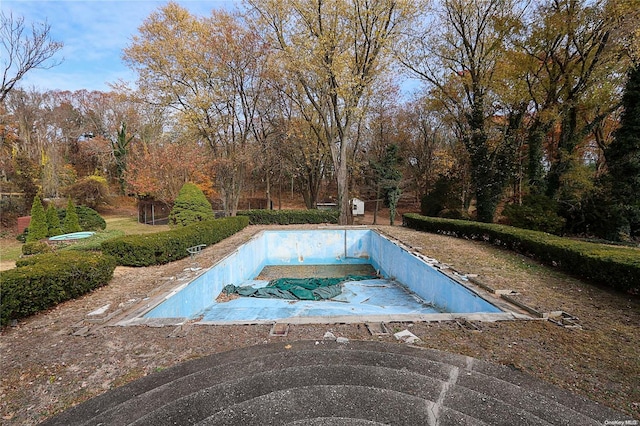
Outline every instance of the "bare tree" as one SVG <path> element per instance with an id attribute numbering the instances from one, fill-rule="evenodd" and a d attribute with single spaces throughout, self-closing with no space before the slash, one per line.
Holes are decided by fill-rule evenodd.
<path id="1" fill-rule="evenodd" d="M 11 12 L 7 16 L 4 12 L 0 12 L 0 36 L 2 48 L 1 54 L 3 71 L 2 84 L 0 91 L 0 102 L 4 101 L 5 97 L 24 76 L 29 71 L 33 69 L 48 69 L 58 65 L 62 61 L 49 61 L 63 46 L 63 42 L 53 41 L 50 37 L 50 25 L 46 22 L 32 25 L 30 35 L 27 33 L 23 16 L 15 18 Z"/>
<path id="2" fill-rule="evenodd" d="M 409 25 L 415 5 L 407 0 L 362 0 L 340 1 L 310 0 L 249 0 L 249 4 L 258 17 L 257 22 L 264 29 L 267 39 L 281 61 L 283 69 L 314 112 L 312 117 L 320 120 L 322 136 L 330 151 L 335 171 L 340 209 L 339 224 L 346 224 L 350 221 L 349 188 L 350 171 L 348 165 L 359 134 L 353 129 L 362 115 L 363 101 L 389 60 L 389 51 L 403 26 Z"/>

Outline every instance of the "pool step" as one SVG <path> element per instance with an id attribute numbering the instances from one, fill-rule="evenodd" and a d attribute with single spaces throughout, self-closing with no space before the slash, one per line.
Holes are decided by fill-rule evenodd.
<path id="1" fill-rule="evenodd" d="M 510 368 L 459 355 L 395 343 L 350 341 L 347 345 L 324 341 L 300 341 L 261 345 L 213 355 L 179 365 L 143 378 L 85 402 L 44 423 L 49 425 L 120 424 L 150 425 L 299 424 L 329 424 L 354 425 L 389 424 L 487 425 L 502 424 L 539 425 L 601 424 L 606 420 L 627 419 L 624 415 L 572 394 Z"/>

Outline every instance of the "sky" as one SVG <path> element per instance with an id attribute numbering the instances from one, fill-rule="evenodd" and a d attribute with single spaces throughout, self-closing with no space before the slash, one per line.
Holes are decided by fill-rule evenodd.
<path id="1" fill-rule="evenodd" d="M 65 43 L 64 47 L 54 56 L 53 60 L 62 60 L 61 65 L 48 69 L 35 69 L 26 74 L 19 84 L 22 88 L 29 89 L 34 88 L 39 91 L 56 90 L 66 90 L 73 91 L 82 89 L 104 91 L 111 91 L 109 83 L 115 83 L 121 80 L 134 83 L 137 77 L 122 61 L 122 50 L 127 47 L 145 19 L 154 11 L 165 5 L 169 1 L 142 0 L 0 0 L 0 8 L 5 15 L 12 13 L 14 18 L 23 17 L 29 33 L 32 24 L 46 22 L 50 25 L 51 39 Z M 212 9 L 225 8 L 231 10 L 241 6 L 241 0 L 175 0 L 194 15 L 207 16 Z"/>

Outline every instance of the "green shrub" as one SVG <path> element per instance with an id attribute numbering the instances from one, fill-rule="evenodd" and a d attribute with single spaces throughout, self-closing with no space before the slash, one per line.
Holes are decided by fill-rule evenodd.
<path id="1" fill-rule="evenodd" d="M 94 209 L 84 206 L 75 206 L 75 210 L 78 218 L 78 222 L 82 231 L 98 231 L 106 229 L 106 221 Z M 60 209 L 58 212 L 61 221 L 64 221 L 66 214 L 66 209 Z"/>
<path id="2" fill-rule="evenodd" d="M 39 196 L 36 196 L 33 201 L 31 211 L 31 218 L 26 237 L 26 242 L 31 242 L 40 240 L 46 238 L 48 230 L 47 225 L 47 220 L 45 211 Z"/>
<path id="3" fill-rule="evenodd" d="M 214 244 L 232 235 L 246 227 L 249 221 L 247 217 L 231 217 L 195 223 L 164 232 L 140 235 L 130 235 L 112 239 L 101 243 L 103 252 L 113 256 L 117 259 L 118 264 L 128 266 L 147 266 L 166 263 L 184 258 L 188 256 L 187 248 L 201 244 Z"/>
<path id="4" fill-rule="evenodd" d="M 63 229 L 64 233 L 71 233 L 83 231 L 81 227 L 80 228 L 79 219 L 77 213 L 76 208 L 71 199 L 69 198 L 64 219 L 63 224 Z"/>
<path id="5" fill-rule="evenodd" d="M 640 249 L 602 245 L 572 240 L 536 231 L 521 229 L 503 225 L 425 217 L 417 214 L 405 214 L 403 217 L 404 225 L 413 229 L 470 239 L 484 241 L 513 250 L 559 268 L 568 273 L 584 279 L 609 286 L 619 290 L 634 293 L 640 292 Z"/>
<path id="6" fill-rule="evenodd" d="M 52 248 L 44 241 L 34 241 L 25 243 L 22 247 L 22 255 L 32 255 L 36 254 L 52 252 Z"/>
<path id="7" fill-rule="evenodd" d="M 503 214 L 507 219 L 509 224 L 515 227 L 551 233 L 557 235 L 561 233 L 565 224 L 565 219 L 557 214 L 558 207 L 556 202 L 550 198 L 543 195 L 529 195 L 524 197 L 521 205 L 514 204 L 510 204 L 505 207 Z"/>
<path id="8" fill-rule="evenodd" d="M 47 236 L 50 237 L 59 235 L 63 233 L 61 228 L 61 224 L 57 209 L 51 203 L 46 211 L 46 218 L 48 230 Z"/>
<path id="9" fill-rule="evenodd" d="M 278 224 L 282 225 L 297 224 L 309 224 L 334 223 L 338 222 L 339 210 L 266 210 L 257 209 L 253 210 L 238 211 L 237 216 L 245 216 L 249 218 L 249 223 L 253 225 L 262 224 Z"/>
<path id="10" fill-rule="evenodd" d="M 467 210 L 460 209 L 445 209 L 439 212 L 438 216 L 443 218 L 463 220 L 471 220 L 471 217 Z"/>
<path id="11" fill-rule="evenodd" d="M 2 296 L 0 303 L 0 322 L 3 326 L 8 324 L 11 320 L 22 318 L 52 307 L 61 302 L 78 297 L 108 283 L 112 278 L 116 263 L 112 257 L 98 253 L 78 252 L 57 252 L 53 253 L 41 254 L 16 261 L 16 268 L 3 272 L 0 276 L 0 292 Z"/>
<path id="12" fill-rule="evenodd" d="M 461 204 L 459 195 L 461 183 L 457 177 L 453 177 L 441 175 L 436 181 L 432 190 L 421 199 L 421 211 L 423 215 L 436 217 L 448 212 L 460 210 Z"/>
<path id="13" fill-rule="evenodd" d="M 108 204 L 109 194 L 109 188 L 107 180 L 104 177 L 96 175 L 92 175 L 83 178 L 64 190 L 65 194 L 69 196 L 79 204 L 88 206 L 94 208 L 104 204 Z"/>
<path id="14" fill-rule="evenodd" d="M 63 248 L 63 250 L 84 251 L 101 251 L 103 242 L 115 238 L 124 236 L 125 232 L 121 230 L 108 230 L 106 231 L 99 231 L 90 237 L 82 239 L 76 240 L 71 244 Z"/>
<path id="15" fill-rule="evenodd" d="M 17 235 L 16 238 L 19 242 L 25 243 L 27 241 L 28 231 L 28 226 L 24 231 L 23 233 Z"/>
<path id="16" fill-rule="evenodd" d="M 583 235 L 602 239 L 615 242 L 629 241 L 634 237 L 632 229 L 639 227 L 640 221 L 640 210 L 634 215 L 629 206 L 626 207 L 615 203 L 612 199 L 610 193 L 605 192 L 602 187 L 589 196 L 583 199 L 578 208 L 564 214 L 567 220 L 566 232 L 576 235 Z M 633 222 L 629 223 L 630 218 Z"/>
<path id="17" fill-rule="evenodd" d="M 195 222 L 210 220 L 216 218 L 210 203 L 200 188 L 192 183 L 185 183 L 181 189 L 174 203 L 174 205 L 169 215 L 169 224 L 179 226 L 186 226 Z"/>

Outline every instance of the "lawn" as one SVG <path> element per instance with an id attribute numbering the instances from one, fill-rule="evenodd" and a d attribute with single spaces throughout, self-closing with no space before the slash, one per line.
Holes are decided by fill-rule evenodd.
<path id="1" fill-rule="evenodd" d="M 61 243 L 57 248 L 64 250 L 68 249 L 79 250 L 98 250 L 103 241 L 123 235 L 142 234 L 160 232 L 169 230 L 169 225 L 150 225 L 139 223 L 135 216 L 125 215 L 108 215 L 103 217 L 107 223 L 106 230 L 97 232 L 94 236 L 71 243 Z M 13 234 L 5 232 L 0 240 L 0 270 L 12 269 L 15 265 L 15 261 L 22 255 L 22 243 L 17 240 Z"/>

